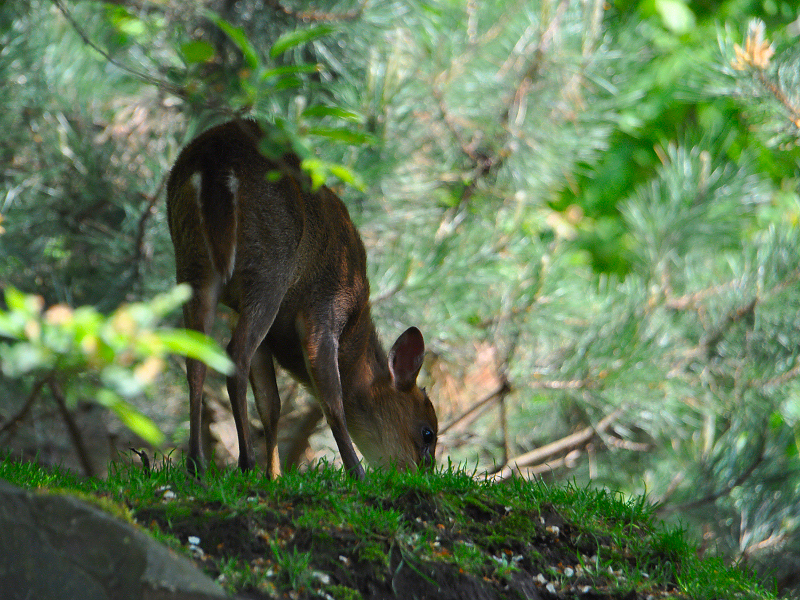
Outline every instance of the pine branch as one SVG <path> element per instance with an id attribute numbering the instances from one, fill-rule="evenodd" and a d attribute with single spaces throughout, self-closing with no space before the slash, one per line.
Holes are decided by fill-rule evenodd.
<path id="1" fill-rule="evenodd" d="M 800 108 L 792 104 L 785 92 L 778 84 L 768 79 L 763 69 L 756 69 L 756 75 L 759 82 L 769 93 L 771 93 L 778 103 L 781 104 L 790 115 L 789 119 L 794 126 L 800 128 Z"/>
<path id="2" fill-rule="evenodd" d="M 730 494 L 736 488 L 744 484 L 753 474 L 758 467 L 764 462 L 765 458 L 766 436 L 762 435 L 760 441 L 759 454 L 749 466 L 734 480 L 726 486 L 717 491 L 695 500 L 676 505 L 668 506 L 662 506 L 661 511 L 667 513 L 690 510 L 698 508 L 706 504 L 714 503 L 721 498 Z"/>
<path id="3" fill-rule="evenodd" d="M 707 358 L 711 358 L 716 352 L 717 347 L 727 332 L 736 324 L 744 319 L 751 319 L 755 312 L 756 307 L 759 301 L 755 296 L 752 300 L 743 306 L 729 312 L 718 326 L 706 334 L 700 341 L 697 350 L 704 352 Z"/>

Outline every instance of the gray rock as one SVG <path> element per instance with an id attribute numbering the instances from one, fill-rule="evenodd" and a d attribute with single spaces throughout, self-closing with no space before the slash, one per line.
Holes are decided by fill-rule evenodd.
<path id="1" fill-rule="evenodd" d="M 0 479 L 0 596 L 4 600 L 205 600 L 228 598 L 221 587 L 197 569 L 191 561 L 173 552 L 133 526 L 73 497 L 65 495 L 39 494 L 18 488 Z"/>

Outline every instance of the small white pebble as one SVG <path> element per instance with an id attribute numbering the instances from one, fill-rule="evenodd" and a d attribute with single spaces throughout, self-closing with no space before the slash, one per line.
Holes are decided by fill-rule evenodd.
<path id="1" fill-rule="evenodd" d="M 539 584 L 544 585 L 548 583 L 547 579 L 540 573 L 539 573 L 535 579 Z"/>
<path id="2" fill-rule="evenodd" d="M 581 593 L 588 594 L 591 590 L 591 586 L 587 585 L 581 588 Z"/>
<path id="3" fill-rule="evenodd" d="M 199 537 L 195 536 L 190 536 L 187 538 L 187 542 L 192 545 L 199 545 L 200 541 L 201 541 Z"/>
<path id="4" fill-rule="evenodd" d="M 346 566 L 350 566 L 351 562 L 349 558 L 347 556 L 343 555 L 339 555 L 339 560 Z"/>
<path id="5" fill-rule="evenodd" d="M 560 532 L 560 530 L 558 526 L 550 526 L 546 528 L 548 532 L 556 536 L 558 536 Z"/>
<path id="6" fill-rule="evenodd" d="M 329 575 L 325 573 L 318 571 L 314 571 L 313 576 L 323 585 L 328 585 L 331 583 L 331 579 Z"/>
<path id="7" fill-rule="evenodd" d="M 556 594 L 556 590 L 554 585 L 552 584 L 554 583 L 548 583 L 546 586 L 547 591 L 552 594 L 554 595 Z"/>
<path id="8" fill-rule="evenodd" d="M 171 500 L 176 498 L 178 496 L 171 490 L 166 490 L 162 495 L 162 499 L 167 500 Z"/>
<path id="9" fill-rule="evenodd" d="M 575 572 L 572 568 L 568 567 L 567 566 L 564 570 L 563 574 L 567 577 L 572 577 L 575 573 Z"/>

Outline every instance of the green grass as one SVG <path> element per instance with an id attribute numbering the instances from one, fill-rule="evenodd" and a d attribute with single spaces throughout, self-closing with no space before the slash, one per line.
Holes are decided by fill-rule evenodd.
<path id="1" fill-rule="evenodd" d="M 348 598 L 432 596 L 442 588 L 467 597 L 477 589 L 494 598 L 520 598 L 533 585 L 543 598 L 576 597 L 591 592 L 593 598 L 775 598 L 748 573 L 726 566 L 715 558 L 699 560 L 680 529 L 668 528 L 656 520 L 651 506 L 642 498 L 627 499 L 608 491 L 514 480 L 497 485 L 450 466 L 435 473 L 370 472 L 365 481 L 356 482 L 325 464 L 302 473 L 294 471 L 273 482 L 259 474 L 211 470 L 200 483 L 189 478 L 182 467 L 163 460 L 148 473 L 138 467 L 120 463 L 113 465 L 107 480 L 82 479 L 64 470 L 49 470 L 7 459 L 0 462 L 0 477 L 19 486 L 77 495 L 121 517 L 134 521 L 172 547 L 183 550 L 232 593 L 245 593 L 254 598 L 315 597 Z M 189 537 L 199 537 L 200 553 L 190 547 Z"/>

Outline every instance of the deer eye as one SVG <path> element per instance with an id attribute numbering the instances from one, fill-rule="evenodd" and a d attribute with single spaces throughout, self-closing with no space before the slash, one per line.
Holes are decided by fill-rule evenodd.
<path id="1" fill-rule="evenodd" d="M 431 445 L 435 440 L 435 435 L 433 431 L 428 427 L 422 427 L 422 437 L 423 443 L 427 445 Z"/>

